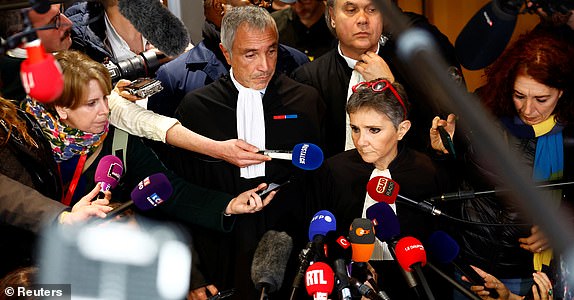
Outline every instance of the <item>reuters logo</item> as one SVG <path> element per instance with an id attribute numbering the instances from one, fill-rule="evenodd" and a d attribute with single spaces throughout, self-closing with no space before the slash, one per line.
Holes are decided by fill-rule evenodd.
<path id="1" fill-rule="evenodd" d="M 370 234 L 370 230 L 364 229 L 360 227 L 356 229 L 355 228 L 355 232 L 357 236 L 361 237 L 361 236 Z"/>

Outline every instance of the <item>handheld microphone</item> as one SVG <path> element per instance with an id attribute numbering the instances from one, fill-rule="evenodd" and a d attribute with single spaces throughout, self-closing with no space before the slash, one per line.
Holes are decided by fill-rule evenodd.
<path id="1" fill-rule="evenodd" d="M 420 241 L 413 237 L 404 237 L 398 241 L 395 250 L 397 260 L 402 268 L 408 272 L 415 271 L 428 299 L 433 300 L 435 299 L 423 273 L 421 268 L 426 264 L 426 253 L 424 247 Z"/>
<path id="2" fill-rule="evenodd" d="M 121 160 L 117 157 L 113 155 L 106 155 L 100 159 L 95 172 L 94 181 L 97 183 L 101 183 L 101 187 L 100 192 L 108 191 L 114 188 L 118 185 L 120 179 L 123 174 L 123 164 Z"/>
<path id="3" fill-rule="evenodd" d="M 147 39 L 155 46 L 164 53 L 170 56 L 176 56 L 184 52 L 190 42 L 189 36 L 185 25 L 163 5 L 158 0 L 126 0 L 124 1 L 119 1 L 119 9 L 121 14 L 132 23 L 135 28 Z"/>
<path id="4" fill-rule="evenodd" d="M 261 291 L 261 299 L 267 299 L 269 293 L 273 293 L 281 287 L 288 259 L 291 252 L 293 243 L 291 237 L 284 232 L 278 232 L 273 230 L 269 230 L 264 234 L 259 242 L 255 252 L 251 268 L 251 277 L 256 289 Z"/>
<path id="5" fill-rule="evenodd" d="M 397 260 L 395 250 L 400 233 L 400 226 L 398 218 L 392 208 L 387 203 L 379 202 L 369 207 L 366 212 L 366 216 L 373 222 L 375 229 L 375 234 L 378 239 L 387 243 L 389 251 L 394 259 Z M 418 295 L 419 293 L 417 288 L 418 284 L 417 280 L 411 272 L 408 272 L 401 268 L 401 272 L 408 286 Z"/>
<path id="6" fill-rule="evenodd" d="M 299 256 L 299 260 L 300 262 L 298 271 L 293 281 L 292 288 L 291 299 L 294 299 L 297 290 L 305 274 L 305 271 L 311 261 L 316 262 L 325 260 L 325 240 L 327 233 L 331 232 L 336 230 L 336 220 L 333 214 L 326 210 L 321 210 L 314 215 L 311 220 L 308 233 L 309 238 L 309 242 L 306 248 L 302 250 Z"/>
<path id="7" fill-rule="evenodd" d="M 167 177 L 162 173 L 156 173 L 145 178 L 141 181 L 138 184 L 131 192 L 131 199 L 120 206 L 114 209 L 107 214 L 105 219 L 110 219 L 123 212 L 134 205 L 139 209 L 143 211 L 149 210 L 156 207 L 167 200 L 173 194 L 173 189 Z"/>
<path id="8" fill-rule="evenodd" d="M 375 235 L 373 224 L 369 219 L 363 218 L 355 218 L 352 223 L 350 227 L 349 234 L 349 240 L 351 244 L 352 252 L 352 261 L 359 263 L 367 263 L 370 259 L 371 256 L 374 249 Z"/>
<path id="9" fill-rule="evenodd" d="M 292 151 L 278 150 L 262 150 L 258 152 L 258 153 L 270 156 L 272 158 L 276 159 L 291 160 L 294 165 L 299 168 L 305 170 L 313 170 L 319 168 L 324 160 L 324 156 L 322 151 L 320 147 L 314 144 L 310 143 L 302 143 L 295 145 Z"/>
<path id="10" fill-rule="evenodd" d="M 327 300 L 333 289 L 334 285 L 334 273 L 330 266 L 323 262 L 316 262 L 308 267 L 306 274 L 306 287 L 307 293 L 311 296 L 316 300 Z"/>
<path id="11" fill-rule="evenodd" d="M 446 264 L 450 263 L 463 275 L 469 280 L 472 285 L 484 285 L 485 281 L 474 269 L 467 264 L 461 261 L 459 254 L 460 248 L 457 242 L 449 235 L 445 232 L 440 230 L 432 233 L 428 238 L 427 247 L 429 253 L 433 259 L 441 263 Z M 498 292 L 494 289 L 488 289 L 492 298 L 498 298 L 499 296 Z M 466 291 L 468 290 L 462 288 Z"/>
<path id="12" fill-rule="evenodd" d="M 27 58 L 21 63 L 20 70 L 20 74 L 23 86 L 27 94 L 31 97 L 42 103 L 48 103 L 53 101 L 61 95 L 64 86 L 63 77 L 60 66 L 52 55 L 45 52 L 40 40 L 36 37 L 35 39 L 25 44 L 25 48 L 27 53 Z"/>
<path id="13" fill-rule="evenodd" d="M 489 65 L 496 60 L 503 51 L 508 43 L 514 30 L 520 8 L 524 2 L 523 0 L 493 0 L 478 11 L 465 26 L 455 41 L 455 49 L 456 55 L 461 65 L 470 70 L 479 70 Z"/>
<path id="14" fill-rule="evenodd" d="M 367 192 L 370 197 L 374 200 L 378 202 L 384 202 L 388 204 L 392 204 L 395 203 L 397 197 L 400 189 L 399 184 L 389 178 L 382 176 L 376 176 L 369 180 L 367 187 Z"/>

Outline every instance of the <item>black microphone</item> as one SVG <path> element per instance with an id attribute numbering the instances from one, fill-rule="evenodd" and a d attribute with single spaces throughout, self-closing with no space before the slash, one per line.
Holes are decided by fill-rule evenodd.
<path id="1" fill-rule="evenodd" d="M 461 65 L 470 70 L 476 70 L 481 69 L 491 64 L 503 52 L 511 37 L 515 27 L 518 13 L 524 2 L 523 0 L 494 0 L 483 7 L 477 12 L 465 26 L 455 41 L 455 49 L 456 55 Z"/>
<path id="2" fill-rule="evenodd" d="M 292 238 L 284 232 L 279 232 L 272 230 L 268 230 L 262 237 L 255 252 L 251 268 L 251 277 L 256 289 L 261 291 L 261 295 L 260 299 L 268 299 L 268 294 L 276 291 L 281 287 L 286 267 L 293 245 Z"/>
<path id="3" fill-rule="evenodd" d="M 349 279 L 352 286 L 354 286 L 361 295 L 369 299 L 374 300 L 381 300 L 381 299 L 385 300 L 389 300 L 389 298 L 385 299 L 378 295 L 372 288 L 365 284 L 358 281 L 356 278 L 350 277 Z"/>
<path id="4" fill-rule="evenodd" d="M 337 289 L 340 296 L 340 299 L 345 300 L 352 300 L 350 289 L 351 285 L 350 284 L 350 279 L 347 270 L 345 260 L 341 258 L 336 258 L 333 263 L 335 274 L 338 281 L 337 284 Z"/>
<path id="5" fill-rule="evenodd" d="M 129 20 L 138 31 L 156 47 L 164 53 L 170 56 L 176 56 L 184 52 L 190 42 L 189 36 L 185 25 L 163 5 L 158 0 L 127 0 L 123 1 L 119 1 L 119 9 L 121 14 Z"/>

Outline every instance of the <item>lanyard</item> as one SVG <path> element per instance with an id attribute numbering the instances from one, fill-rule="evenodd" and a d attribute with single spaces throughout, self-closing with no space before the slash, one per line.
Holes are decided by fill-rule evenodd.
<path id="1" fill-rule="evenodd" d="M 68 187 L 67 193 L 65 195 L 62 200 L 62 203 L 66 205 L 66 206 L 70 206 L 71 201 L 74 194 L 84 167 L 87 158 L 87 154 L 82 154 L 79 159 L 73 175 L 73 177 Z"/>

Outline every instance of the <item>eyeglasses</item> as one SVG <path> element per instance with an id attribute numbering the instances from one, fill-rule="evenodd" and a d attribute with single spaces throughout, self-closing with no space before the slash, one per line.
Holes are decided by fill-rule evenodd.
<path id="1" fill-rule="evenodd" d="M 46 25 L 36 28 L 36 30 L 42 30 L 59 29 L 61 26 L 61 18 L 63 10 L 63 4 L 60 8 L 60 11 L 53 17 L 50 20 Z"/>
<path id="2" fill-rule="evenodd" d="M 369 88 L 373 91 L 377 93 L 383 92 L 387 89 L 391 91 L 397 100 L 401 105 L 403 109 L 404 115 L 404 120 L 406 120 L 407 114 L 407 110 L 405 104 L 403 100 L 399 95 L 397 91 L 389 81 L 385 79 L 382 79 L 377 81 L 371 82 L 361 82 L 353 86 L 352 89 L 353 93 L 355 93 L 359 90 Z"/>

